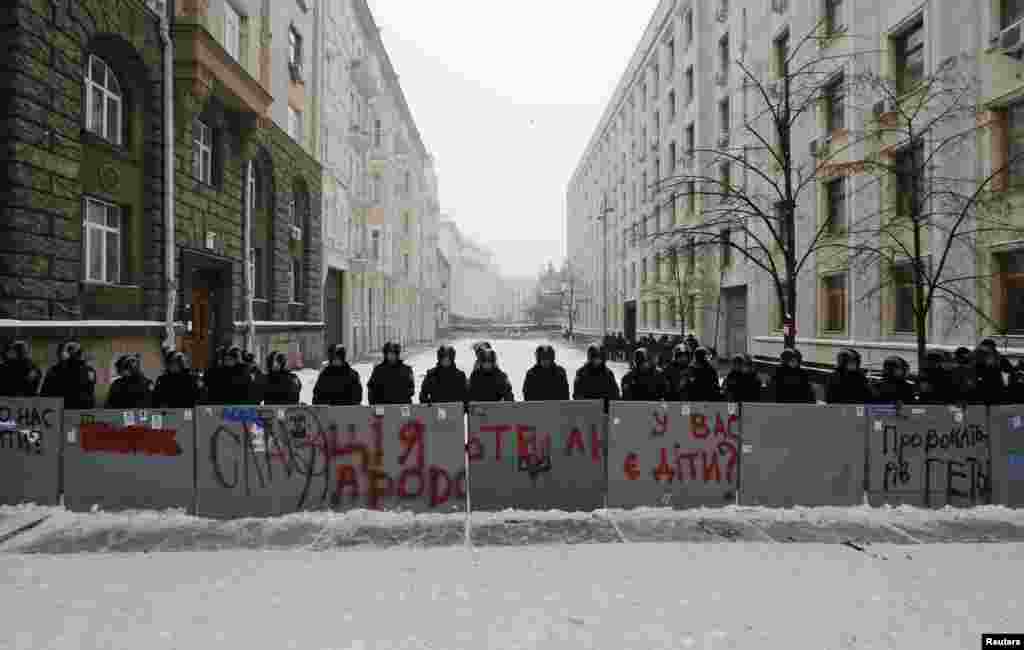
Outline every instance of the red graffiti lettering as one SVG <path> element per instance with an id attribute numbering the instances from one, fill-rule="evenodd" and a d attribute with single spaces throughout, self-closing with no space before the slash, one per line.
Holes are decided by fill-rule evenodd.
<path id="1" fill-rule="evenodd" d="M 515 426 L 517 445 L 517 457 L 522 458 L 529 457 L 531 452 L 537 449 L 536 440 L 536 428 L 530 425 L 524 425 L 520 424 Z"/>
<path id="2" fill-rule="evenodd" d="M 368 505 L 370 509 L 379 509 L 381 498 L 394 496 L 394 480 L 385 472 L 375 469 L 371 469 L 368 473 Z"/>
<path id="3" fill-rule="evenodd" d="M 735 472 L 738 461 L 738 455 L 736 446 L 732 443 L 722 441 L 718 446 L 718 453 L 724 456 L 728 454 L 729 458 L 726 467 L 726 479 L 728 483 L 733 483 L 735 479 Z"/>
<path id="4" fill-rule="evenodd" d="M 345 497 L 345 489 L 350 487 L 351 491 L 350 497 L 354 500 L 358 499 L 360 494 L 360 487 L 358 477 L 354 467 L 350 465 L 339 465 L 336 469 L 336 478 L 337 482 L 336 489 L 336 493 L 339 498 Z"/>
<path id="5" fill-rule="evenodd" d="M 601 462 L 603 454 L 603 443 L 598 426 L 593 424 L 591 432 L 591 441 L 592 447 L 591 454 L 593 462 Z"/>
<path id="6" fill-rule="evenodd" d="M 405 465 L 412 451 L 416 449 L 416 466 L 422 468 L 425 464 L 425 449 L 424 438 L 425 426 L 421 419 L 420 419 L 403 424 L 399 432 L 399 438 L 402 448 L 402 452 L 399 456 L 399 463 Z"/>
<path id="7" fill-rule="evenodd" d="M 667 462 L 667 449 L 663 448 L 660 451 L 660 464 L 653 470 L 652 474 L 655 480 L 659 483 L 663 481 L 670 483 L 673 481 L 675 474 L 675 469 Z"/>
<path id="8" fill-rule="evenodd" d="M 370 426 L 374 441 L 374 454 L 372 464 L 377 467 L 383 466 L 383 416 L 374 415 L 371 420 Z"/>
<path id="9" fill-rule="evenodd" d="M 697 467 L 696 460 L 698 456 L 698 452 L 690 452 L 682 453 L 677 446 L 676 465 L 680 480 L 683 480 L 684 475 L 689 475 L 689 480 L 697 480 Z M 683 469 L 683 460 L 687 460 L 689 470 L 688 474 Z"/>
<path id="10" fill-rule="evenodd" d="M 738 421 L 738 416 L 734 415 L 728 415 L 724 423 L 720 413 L 716 413 L 715 433 L 716 437 L 722 437 L 735 438 L 737 437 L 732 428 L 733 423 Z"/>
<path id="11" fill-rule="evenodd" d="M 624 472 L 626 479 L 634 481 L 639 479 L 641 474 L 639 466 L 639 456 L 635 453 L 628 453 L 625 459 L 624 466 Z"/>
<path id="12" fill-rule="evenodd" d="M 566 456 L 571 456 L 574 449 L 578 449 L 584 456 L 586 453 L 582 431 L 578 428 L 574 427 L 570 433 L 566 449 Z"/>
<path id="13" fill-rule="evenodd" d="M 696 414 L 691 416 L 690 420 L 691 426 L 691 435 L 696 439 L 702 440 L 709 438 L 710 432 L 707 422 L 706 416 L 702 414 Z"/>
<path id="14" fill-rule="evenodd" d="M 718 460 L 718 456 L 716 451 L 711 451 L 703 450 L 701 453 L 703 460 L 703 478 L 704 482 L 714 481 L 721 483 L 721 472 Z"/>
<path id="15" fill-rule="evenodd" d="M 480 429 L 481 433 L 494 433 L 496 450 L 495 461 L 500 461 L 503 448 L 503 434 L 512 430 L 512 426 L 505 424 L 501 424 L 499 425 L 481 425 Z M 483 455 L 481 451 L 481 460 Z"/>
<path id="16" fill-rule="evenodd" d="M 652 414 L 654 421 L 654 427 L 651 433 L 653 437 L 663 436 L 668 432 L 669 426 L 669 415 L 666 413 L 660 413 L 656 412 Z"/>
<path id="17" fill-rule="evenodd" d="M 411 467 L 403 470 L 399 477 L 397 489 L 398 497 L 402 499 L 418 499 L 423 495 L 426 485 L 426 481 L 424 477 L 424 471 L 422 467 Z M 409 479 L 415 479 L 415 491 L 411 491 L 408 486 Z"/>
<path id="18" fill-rule="evenodd" d="M 168 429 L 153 429 L 142 426 L 134 426 L 120 427 L 105 423 L 81 424 L 80 429 L 81 448 L 85 453 L 101 452 L 123 454 L 140 454 L 148 456 L 157 456 L 174 457 L 182 455 L 183 451 L 176 440 L 176 431 Z"/>
<path id="19" fill-rule="evenodd" d="M 475 434 L 471 434 L 470 438 L 466 445 L 466 451 L 471 462 L 483 461 L 485 452 L 484 446 L 480 439 Z"/>

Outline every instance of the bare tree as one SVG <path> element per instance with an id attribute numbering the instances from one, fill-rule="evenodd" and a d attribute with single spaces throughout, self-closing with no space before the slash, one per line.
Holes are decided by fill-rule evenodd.
<path id="1" fill-rule="evenodd" d="M 655 279 L 642 289 L 642 296 L 660 301 L 667 300 L 670 306 L 669 310 L 674 320 L 679 326 L 680 335 L 685 337 L 687 330 L 693 328 L 698 301 L 703 304 L 713 288 L 710 277 L 705 268 L 696 264 L 697 244 L 689 242 L 670 241 L 658 249 L 658 256 L 655 263 Z M 667 272 L 663 274 L 660 266 L 662 262 L 667 263 Z"/>
<path id="2" fill-rule="evenodd" d="M 814 262 L 814 253 L 827 244 L 828 224 L 823 223 L 811 230 L 797 233 L 796 222 L 814 223 L 805 213 L 813 214 L 820 173 L 859 142 L 861 134 L 847 133 L 844 142 L 805 154 L 796 152 L 795 137 L 816 123 L 818 107 L 833 93 L 838 75 L 852 61 L 868 52 L 830 54 L 829 48 L 819 47 L 826 30 L 824 21 L 791 45 L 779 51 L 774 78 L 769 78 L 766 64 L 748 64 L 742 57 L 733 63 L 742 73 L 744 90 L 754 107 L 737 130 L 743 142 L 731 142 L 728 108 L 721 117 L 722 131 L 714 147 L 687 146 L 683 153 L 683 169 L 653 183 L 656 196 L 670 196 L 673 207 L 678 197 L 690 204 L 688 220 L 652 235 L 673 245 L 691 243 L 698 248 L 723 242 L 723 231 L 730 231 L 726 245 L 772 280 L 783 320 L 784 341 L 787 348 L 795 345 L 798 277 Z"/>
<path id="3" fill-rule="evenodd" d="M 948 316 L 951 329 L 970 319 L 998 332 L 1003 328 L 981 297 L 992 294 L 993 272 L 988 269 L 989 243 L 997 239 L 1021 237 L 1024 230 L 1010 218 L 1012 208 L 1006 191 L 1010 178 L 1016 176 L 1018 157 L 994 162 L 990 171 L 979 171 L 978 141 L 989 126 L 988 112 L 980 103 L 981 87 L 972 56 L 964 55 L 945 59 L 933 74 L 917 79 L 889 79 L 867 71 L 860 75 L 859 89 L 864 108 L 871 107 L 872 153 L 864 163 L 856 194 L 872 198 L 859 204 L 879 206 L 860 215 L 849 226 L 849 236 L 833 244 L 850 258 L 851 268 L 873 279 L 860 301 L 888 297 L 887 303 L 910 302 L 919 367 L 923 367 L 929 335 L 929 324 L 938 307 Z"/>

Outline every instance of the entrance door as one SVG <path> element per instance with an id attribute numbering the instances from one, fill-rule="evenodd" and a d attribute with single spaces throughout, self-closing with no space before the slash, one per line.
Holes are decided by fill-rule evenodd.
<path id="1" fill-rule="evenodd" d="M 627 301 L 624 306 L 624 315 L 623 334 L 627 341 L 632 342 L 636 342 L 636 326 L 637 308 L 636 301 Z"/>
<path id="2" fill-rule="evenodd" d="M 743 286 L 725 290 L 725 318 L 726 330 L 724 340 L 727 350 L 726 354 L 730 357 L 739 354 L 746 354 L 748 350 L 747 339 L 747 287 Z"/>
<path id="3" fill-rule="evenodd" d="M 191 303 L 192 327 L 189 339 L 190 356 L 193 368 L 206 369 L 210 362 L 213 327 L 211 316 L 211 293 L 208 287 L 194 287 L 192 291 Z"/>

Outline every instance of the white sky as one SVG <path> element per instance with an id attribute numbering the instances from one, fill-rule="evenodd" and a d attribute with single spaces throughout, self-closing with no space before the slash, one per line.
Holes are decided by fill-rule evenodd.
<path id="1" fill-rule="evenodd" d="M 564 255 L 565 188 L 656 6 L 657 0 L 522 0 L 513 3 L 494 0 L 368 0 L 426 146 L 436 156 L 442 210 L 452 215 L 464 233 L 493 249 L 505 276 L 534 276 L 549 259 L 556 262 Z"/>

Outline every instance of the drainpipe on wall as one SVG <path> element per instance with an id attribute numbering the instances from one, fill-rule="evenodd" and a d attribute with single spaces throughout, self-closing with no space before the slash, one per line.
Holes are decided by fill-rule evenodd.
<path id="1" fill-rule="evenodd" d="M 175 255 L 176 249 L 175 196 L 174 103 L 174 59 L 173 40 L 170 32 L 174 14 L 174 0 L 167 0 L 165 13 L 161 16 L 160 25 L 161 38 L 164 46 L 163 84 L 164 88 L 164 175 L 165 277 L 166 307 L 165 338 L 164 344 L 173 348 L 176 342 L 175 321 L 177 290 Z"/>
<path id="2" fill-rule="evenodd" d="M 254 307 L 254 275 L 252 265 L 252 235 L 251 228 L 254 197 L 250 196 L 253 185 L 254 161 L 250 160 L 245 167 L 243 211 L 243 278 L 245 286 L 245 306 L 246 330 L 244 344 L 245 351 L 255 352 L 256 337 L 255 332 Z"/>

